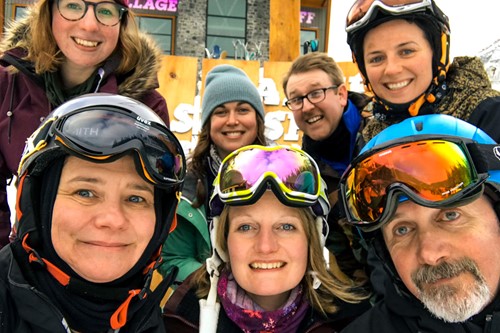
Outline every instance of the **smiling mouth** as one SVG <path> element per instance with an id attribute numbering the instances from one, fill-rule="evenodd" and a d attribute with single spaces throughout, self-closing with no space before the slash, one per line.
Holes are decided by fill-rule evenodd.
<path id="1" fill-rule="evenodd" d="M 267 270 L 281 268 L 285 266 L 287 264 L 283 262 L 266 263 L 262 263 L 254 262 L 256 263 L 251 263 L 250 266 L 252 269 L 256 269 Z"/>
<path id="2" fill-rule="evenodd" d="M 99 42 L 86 40 L 74 37 L 73 40 L 79 45 L 87 47 L 97 47 L 99 44 Z"/>
<path id="3" fill-rule="evenodd" d="M 127 246 L 127 244 L 123 243 L 110 243 L 95 241 L 91 241 L 93 242 L 84 242 L 88 245 L 105 248 L 123 248 Z"/>
<path id="4" fill-rule="evenodd" d="M 313 117 L 312 117 L 306 120 L 306 123 L 311 124 L 312 124 L 324 118 L 321 116 L 315 116 Z"/>
<path id="5" fill-rule="evenodd" d="M 225 132 L 224 135 L 230 137 L 237 137 L 243 135 L 244 132 L 240 131 L 234 131 L 230 132 Z"/>
<path id="6" fill-rule="evenodd" d="M 386 86 L 389 90 L 396 90 L 401 89 L 409 85 L 410 81 L 411 80 L 406 80 L 401 82 L 395 83 L 387 83 Z"/>

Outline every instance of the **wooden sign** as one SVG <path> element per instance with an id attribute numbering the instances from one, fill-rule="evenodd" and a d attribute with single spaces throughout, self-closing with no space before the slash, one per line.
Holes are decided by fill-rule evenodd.
<path id="1" fill-rule="evenodd" d="M 195 147 L 200 129 L 201 100 L 203 92 L 206 74 L 215 66 L 222 64 L 229 64 L 244 70 L 257 87 L 262 97 L 265 112 L 266 136 L 277 143 L 281 144 L 294 145 L 300 147 L 302 133 L 298 128 L 293 118 L 293 114 L 284 104 L 286 99 L 282 87 L 282 79 L 291 66 L 291 62 L 264 62 L 261 68 L 258 61 L 235 60 L 229 59 L 202 59 L 201 82 L 198 82 L 198 58 L 178 56 L 171 56 L 165 55 L 159 75 L 160 88 L 158 90 L 166 99 L 170 117 L 170 128 L 182 143 L 185 153 L 188 154 Z M 346 76 L 346 82 L 349 88 L 350 78 L 357 76 L 357 65 L 350 63 L 339 63 Z M 198 89 L 201 93 L 197 94 Z"/>

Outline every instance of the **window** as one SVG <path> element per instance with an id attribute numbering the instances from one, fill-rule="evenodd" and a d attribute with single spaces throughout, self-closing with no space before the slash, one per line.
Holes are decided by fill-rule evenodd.
<path id="1" fill-rule="evenodd" d="M 246 43 L 246 17 L 247 9 L 246 0 L 208 0 L 207 11 L 206 47 L 212 54 L 215 47 L 218 46 L 221 51 L 227 51 L 227 58 L 235 58 L 235 50 L 241 45 Z M 236 51 L 238 58 L 241 58 L 242 51 Z M 236 42 L 238 39 L 242 44 Z"/>
<path id="2" fill-rule="evenodd" d="M 139 17 L 138 15 L 137 19 L 137 23 L 141 31 L 147 32 L 150 36 L 154 38 L 158 44 L 164 54 L 170 55 L 173 54 L 173 30 L 174 18 L 166 18 L 164 17 L 160 18 L 143 16 Z"/>
<path id="3" fill-rule="evenodd" d="M 311 48 L 310 44 L 312 40 L 318 40 L 318 29 L 310 28 L 309 29 L 305 28 L 301 28 L 300 35 L 300 54 L 302 55 L 309 52 L 313 51 Z"/>
<path id="4" fill-rule="evenodd" d="M 15 13 L 14 14 L 14 19 L 17 20 L 24 17 L 27 14 L 28 8 L 26 5 L 15 5 L 14 8 Z"/>

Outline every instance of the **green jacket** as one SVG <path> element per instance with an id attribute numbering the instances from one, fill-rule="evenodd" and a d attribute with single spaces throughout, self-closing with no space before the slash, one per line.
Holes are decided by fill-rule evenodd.
<path id="1" fill-rule="evenodd" d="M 169 236 L 163 247 L 161 255 L 164 262 L 159 268 L 159 272 L 165 277 L 173 266 L 177 266 L 179 270 L 176 280 L 181 282 L 194 271 L 200 267 L 211 254 L 211 244 L 209 234 L 209 228 L 206 216 L 206 210 L 204 205 L 198 208 L 191 207 L 196 195 L 196 190 L 198 179 L 191 173 L 187 173 L 183 187 L 181 199 L 177 211 L 177 227 Z"/>

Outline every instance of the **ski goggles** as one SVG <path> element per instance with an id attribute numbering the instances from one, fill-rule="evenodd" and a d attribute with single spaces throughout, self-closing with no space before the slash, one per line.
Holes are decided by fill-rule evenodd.
<path id="1" fill-rule="evenodd" d="M 317 164 L 309 155 L 302 151 L 288 146 L 274 146 L 268 147 L 256 145 L 251 145 L 239 149 L 228 155 L 221 164 L 218 174 L 214 182 L 214 197 L 217 196 L 223 204 L 234 205 L 249 205 L 255 203 L 266 189 L 270 187 L 281 201 L 289 206 L 300 207 L 309 207 L 317 203 L 321 194 L 324 190 Z M 218 212 L 222 207 L 216 207 L 215 200 L 211 200 L 211 208 Z"/>
<path id="2" fill-rule="evenodd" d="M 456 206 L 473 199 L 482 193 L 484 183 L 488 177 L 488 162 L 485 158 L 486 154 L 491 154 L 491 146 L 497 145 L 480 145 L 469 140 L 457 138 L 425 139 L 417 141 L 396 144 L 369 151 L 355 158 L 342 177 L 340 183 L 340 189 L 343 207 L 349 223 L 360 226 L 364 231 L 371 231 L 377 229 L 389 220 L 394 213 L 401 198 L 409 199 L 421 205 L 432 208 Z"/>
<path id="3" fill-rule="evenodd" d="M 392 15 L 402 15 L 416 12 L 429 11 L 436 16 L 443 16 L 445 15 L 436 8 L 433 4 L 432 0 L 357 0 L 351 8 L 348 13 L 346 21 L 346 33 L 352 33 L 368 24 L 378 12 L 380 9 Z M 446 21 L 442 17 L 443 22 Z"/>
<path id="4" fill-rule="evenodd" d="M 94 162 L 107 162 L 112 161 L 132 151 L 135 160 L 138 173 L 147 181 L 161 188 L 168 188 L 182 184 L 186 172 L 185 159 L 182 148 L 176 137 L 163 125 L 144 119 L 130 111 L 104 107 L 83 109 L 47 120 L 44 126 L 34 134 L 32 143 L 35 148 L 31 153 L 24 157 L 21 166 L 27 158 L 43 149 L 53 141 L 73 155 Z"/>

